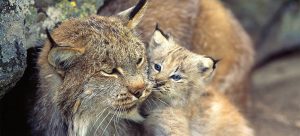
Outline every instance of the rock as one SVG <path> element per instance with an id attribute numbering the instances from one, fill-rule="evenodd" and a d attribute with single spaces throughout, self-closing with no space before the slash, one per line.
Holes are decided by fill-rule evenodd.
<path id="1" fill-rule="evenodd" d="M 26 53 L 25 22 L 25 17 L 28 12 L 28 6 L 34 2 L 31 0 L 0 0 L 0 100 L 4 94 L 8 92 L 9 89 L 13 87 L 22 76 L 26 67 Z"/>

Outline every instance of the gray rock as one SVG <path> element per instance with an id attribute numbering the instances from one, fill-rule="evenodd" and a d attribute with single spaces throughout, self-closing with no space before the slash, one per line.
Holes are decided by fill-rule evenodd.
<path id="1" fill-rule="evenodd" d="M 8 90 L 13 87 L 16 83 L 22 76 L 26 67 L 26 39 L 24 34 L 25 32 L 24 22 L 26 14 L 29 12 L 28 9 L 29 5 L 34 1 L 28 0 L 0 0 L 0 100 Z"/>

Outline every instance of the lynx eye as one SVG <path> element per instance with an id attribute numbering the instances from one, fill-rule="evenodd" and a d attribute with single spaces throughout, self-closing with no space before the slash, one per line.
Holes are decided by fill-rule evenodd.
<path id="1" fill-rule="evenodd" d="M 113 68 L 112 70 L 108 72 L 109 71 L 101 71 L 101 74 L 108 77 L 113 77 L 118 78 L 118 75 L 122 74 L 122 69 L 120 68 Z"/>
<path id="2" fill-rule="evenodd" d="M 170 77 L 170 78 L 174 80 L 174 81 L 178 81 L 182 79 L 182 77 L 180 75 L 176 74 L 175 74 Z"/>
<path id="3" fill-rule="evenodd" d="M 139 66 L 143 63 L 143 58 L 140 58 L 138 59 L 136 64 Z"/>
<path id="4" fill-rule="evenodd" d="M 154 64 L 154 69 L 158 71 L 159 73 L 161 70 L 161 65 L 157 64 Z"/>

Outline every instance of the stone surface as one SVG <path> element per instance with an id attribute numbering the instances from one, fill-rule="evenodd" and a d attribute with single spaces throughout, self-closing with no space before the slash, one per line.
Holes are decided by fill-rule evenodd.
<path id="1" fill-rule="evenodd" d="M 33 2 L 30 0 L 0 0 L 0 58 L 0 100 L 6 92 L 15 85 L 17 81 L 21 78 L 26 67 L 26 50 L 25 48 L 26 44 L 26 40 L 24 32 L 25 30 L 25 17 L 28 12 L 28 6 Z"/>
<path id="2" fill-rule="evenodd" d="M 68 18 L 75 17 L 84 17 L 96 13 L 96 9 L 103 4 L 103 0 L 80 0 L 74 6 L 70 1 L 66 0 L 52 0 L 48 1 L 42 0 L 41 1 L 35 0 L 36 3 L 34 5 L 34 0 L 0 0 L 0 69 L 0 100 L 10 87 L 11 89 L 22 76 L 26 66 L 25 62 L 26 56 L 26 49 L 37 46 L 37 44 L 41 44 L 45 37 L 44 31 L 46 28 L 50 29 L 54 27 L 57 23 L 62 21 Z"/>

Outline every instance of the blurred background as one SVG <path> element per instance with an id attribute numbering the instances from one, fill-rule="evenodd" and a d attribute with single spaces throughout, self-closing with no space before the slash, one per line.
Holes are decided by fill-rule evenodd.
<path id="1" fill-rule="evenodd" d="M 251 104 L 248 110 L 249 112 L 248 117 L 252 126 L 255 130 L 257 136 L 300 136 L 300 0 L 222 0 L 225 6 L 231 10 L 239 20 L 251 37 L 255 45 L 256 53 L 256 64 L 253 70 L 251 78 L 252 79 Z M 98 8 L 103 5 L 103 0 L 0 0 L 0 66 L 0 136 L 20 135 L 28 135 L 28 127 L 26 124 L 26 117 L 28 113 L 27 101 L 30 100 L 33 92 L 36 88 L 36 69 L 35 61 L 40 48 L 43 44 L 45 36 L 44 32 L 45 28 L 52 28 L 61 21 L 71 17 L 84 17 L 96 13 Z"/>
<path id="2" fill-rule="evenodd" d="M 223 0 L 226 4 L 233 12 L 253 39 L 256 49 L 256 67 L 254 67 L 252 75 L 252 92 L 251 90 L 252 106 L 249 108 L 250 114 L 249 118 L 256 132 L 257 136 L 300 136 L 300 49 L 300 3 L 296 0 Z"/>

